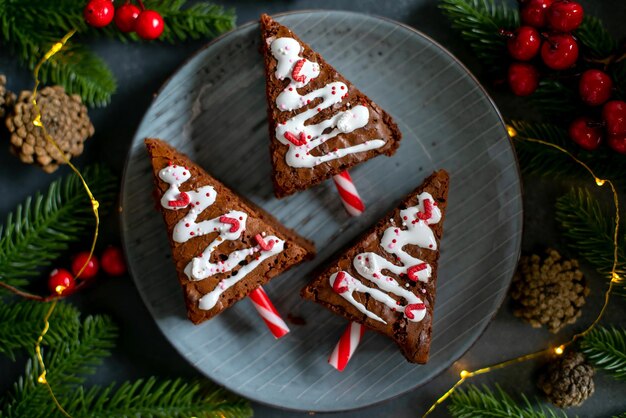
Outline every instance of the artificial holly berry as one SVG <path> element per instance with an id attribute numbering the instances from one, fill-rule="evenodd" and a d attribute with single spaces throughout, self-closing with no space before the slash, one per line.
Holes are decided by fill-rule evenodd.
<path id="1" fill-rule="evenodd" d="M 509 68 L 508 73 L 508 79 L 509 85 L 513 93 L 519 96 L 526 96 L 532 94 L 537 89 L 539 81 L 539 73 L 533 65 L 525 63 L 512 63 Z"/>
<path id="2" fill-rule="evenodd" d="M 85 7 L 83 11 L 83 15 L 86 22 L 90 25 L 97 28 L 105 27 L 113 20 L 115 11 L 113 3 L 111 0 L 90 0 Z"/>
<path id="3" fill-rule="evenodd" d="M 620 134 L 618 135 L 609 135 L 608 140 L 607 142 L 609 147 L 615 151 L 622 154 L 626 154 L 626 134 Z"/>
<path id="4" fill-rule="evenodd" d="M 591 151 L 597 149 L 602 140 L 602 136 L 603 132 L 601 123 L 593 121 L 593 120 L 587 117 L 579 117 L 570 124 L 569 131 L 570 138 L 582 148 Z"/>
<path id="5" fill-rule="evenodd" d="M 591 106 L 599 106 L 608 100 L 612 94 L 613 82 L 609 75 L 602 71 L 594 69 L 591 69 L 584 72 L 581 76 L 579 84 L 579 91 L 582 101 Z"/>
<path id="6" fill-rule="evenodd" d="M 553 0 L 528 0 L 524 2 L 523 1 L 520 13 L 521 20 L 523 24 L 539 28 L 546 26 L 546 16 L 547 10 L 553 2 Z"/>
<path id="7" fill-rule="evenodd" d="M 626 102 L 617 100 L 606 102 L 602 110 L 602 117 L 605 122 L 607 131 L 609 135 L 622 135 L 626 134 Z"/>
<path id="8" fill-rule="evenodd" d="M 530 26 L 520 26 L 515 32 L 510 34 L 510 37 L 507 42 L 507 48 L 512 58 L 521 61 L 527 61 L 533 58 L 538 52 L 541 45 L 540 35 L 536 29 Z"/>
<path id="9" fill-rule="evenodd" d="M 541 57 L 546 66 L 555 70 L 563 70 L 569 68 L 574 65 L 578 57 L 578 44 L 572 35 L 568 34 L 562 34 L 556 33 L 548 36 L 541 48 Z"/>
<path id="10" fill-rule="evenodd" d="M 146 40 L 153 40 L 158 38 L 162 33 L 164 29 L 164 22 L 162 16 L 157 12 L 153 10 L 143 10 L 137 19 L 135 29 L 139 37 Z"/>
<path id="11" fill-rule="evenodd" d="M 77 254 L 72 263 L 72 270 L 73 274 L 81 279 L 85 280 L 90 279 L 96 276 L 98 272 L 99 268 L 99 264 L 97 259 L 94 254 L 89 258 L 89 252 L 82 252 Z M 85 266 L 79 277 L 78 274 L 83 267 Z"/>
<path id="12" fill-rule="evenodd" d="M 112 276 L 119 276 L 124 274 L 127 269 L 126 264 L 123 253 L 118 247 L 110 246 L 104 250 L 101 256 L 101 265 L 103 270 L 108 274 Z"/>
<path id="13" fill-rule="evenodd" d="M 582 6 L 577 2 L 569 0 L 557 0 L 548 8 L 546 15 L 547 22 L 551 29 L 561 32 L 569 32 L 575 30 L 582 23 L 584 15 Z"/>
<path id="14" fill-rule="evenodd" d="M 135 28 L 137 19 L 141 12 L 140 8 L 135 5 L 130 3 L 126 3 L 116 9 L 114 19 L 115 23 L 119 30 L 126 33 L 135 31 Z"/>
<path id="15" fill-rule="evenodd" d="M 50 274 L 48 281 L 48 287 L 50 291 L 53 295 L 66 295 L 70 294 L 73 290 L 75 286 L 75 280 L 71 273 L 64 269 L 54 269 Z"/>

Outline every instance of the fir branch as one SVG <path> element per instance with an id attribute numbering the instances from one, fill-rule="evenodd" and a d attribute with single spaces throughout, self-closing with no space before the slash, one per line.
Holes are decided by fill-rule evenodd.
<path id="1" fill-rule="evenodd" d="M 506 60 L 506 38 L 499 34 L 500 29 L 513 29 L 519 26 L 519 16 L 517 10 L 509 8 L 506 4 L 490 0 L 441 0 L 439 6 L 451 21 L 454 28 L 460 31 L 463 38 L 468 42 L 478 58 L 485 64 L 492 67 L 501 66 Z"/>
<path id="2" fill-rule="evenodd" d="M 575 250 L 589 263 L 601 273 L 607 276 L 609 280 L 613 262 L 613 255 L 614 245 L 613 241 L 614 225 L 614 219 L 613 214 L 607 212 L 586 188 L 571 189 L 567 194 L 557 199 L 555 216 L 561 227 L 570 247 Z M 626 237 L 622 228 L 622 232 L 618 244 L 618 263 L 616 272 L 622 276 L 626 271 Z M 626 287 L 624 282 L 616 284 L 625 295 Z"/>
<path id="3" fill-rule="evenodd" d="M 578 98 L 572 90 L 559 81 L 549 79 L 545 79 L 540 81 L 537 89 L 529 98 L 534 107 L 544 115 L 568 115 L 575 111 L 579 102 Z"/>
<path id="4" fill-rule="evenodd" d="M 43 319 L 51 304 L 22 300 L 18 302 L 0 304 L 0 352 L 14 361 L 17 350 L 25 349 L 32 356 L 34 352 L 35 341 L 43 328 Z M 74 338 L 80 327 L 79 314 L 78 310 L 71 305 L 59 301 L 49 320 L 50 328 L 43 341 L 43 345 L 55 345 Z"/>
<path id="5" fill-rule="evenodd" d="M 513 140 L 522 170 L 528 173 L 538 174 L 555 178 L 570 177 L 574 175 L 584 178 L 589 178 L 588 172 L 574 162 L 566 155 L 560 151 L 542 144 L 523 140 L 526 138 L 539 139 L 560 146 L 564 148 L 593 168 L 597 175 L 619 181 L 626 178 L 626 158 L 609 149 L 602 147 L 592 152 L 582 150 L 570 140 L 567 131 L 553 124 L 545 123 L 533 123 L 522 121 L 511 120 L 506 122 L 515 128 L 517 135 Z"/>
<path id="6" fill-rule="evenodd" d="M 83 322 L 80 332 L 75 334 L 74 338 L 54 346 L 44 354 L 44 358 L 47 372 L 46 376 L 56 395 L 61 397 L 73 393 L 78 385 L 83 383 L 87 374 L 93 374 L 97 366 L 101 364 L 103 358 L 109 355 L 115 338 L 117 334 L 117 328 L 108 317 L 98 316 L 89 316 Z M 45 386 L 38 383 L 37 379 L 41 372 L 38 361 L 33 357 L 27 364 L 26 371 L 23 377 L 18 380 L 13 389 L 5 398 L 0 415 L 5 418 L 52 416 L 56 406 L 50 402 L 49 394 Z"/>
<path id="7" fill-rule="evenodd" d="M 574 33 L 585 50 L 585 51 L 591 58 L 598 59 L 606 58 L 613 54 L 617 48 L 617 42 L 606 29 L 604 25 L 600 19 L 593 16 L 585 15 L 582 23 Z"/>
<path id="8" fill-rule="evenodd" d="M 93 387 L 86 391 L 81 388 L 62 403 L 73 418 L 111 418 L 123 416 L 133 416 L 151 418 L 181 418 L 193 416 L 205 418 L 244 418 L 252 416 L 252 411 L 247 401 L 229 394 L 222 389 L 199 383 L 184 383 L 181 379 L 160 381 L 155 378 L 125 383 L 116 388 L 112 385 L 105 387 Z"/>
<path id="9" fill-rule="evenodd" d="M 39 276 L 40 270 L 46 267 L 68 248 L 69 243 L 81 238 L 81 234 L 93 227 L 94 222 L 91 205 L 79 179 L 72 173 L 61 179 L 54 181 L 49 187 L 45 196 L 39 193 L 18 206 L 7 218 L 5 225 L 0 227 L 0 280 L 12 286 L 18 287 L 28 284 L 28 279 Z M 99 201 L 104 212 L 111 202 L 115 194 L 116 180 L 109 170 L 99 166 L 84 169 L 83 174 L 94 195 Z"/>
<path id="10" fill-rule="evenodd" d="M 509 418 L 513 416 L 521 418 L 545 418 L 568 417 L 564 412 L 557 413 L 550 409 L 544 408 L 541 405 L 533 406 L 526 396 L 522 394 L 522 401 L 520 405 L 497 385 L 495 392 L 484 385 L 481 389 L 474 385 L 470 385 L 465 389 L 458 390 L 451 395 L 451 402 L 448 408 L 452 416 L 456 418 L 495 417 Z"/>
<path id="11" fill-rule="evenodd" d="M 603 370 L 617 380 L 626 380 L 626 329 L 618 329 L 614 327 L 609 328 L 601 327 L 595 327 L 591 332 L 584 337 L 581 343 L 582 350 L 588 359 L 592 362 L 595 367 Z"/>

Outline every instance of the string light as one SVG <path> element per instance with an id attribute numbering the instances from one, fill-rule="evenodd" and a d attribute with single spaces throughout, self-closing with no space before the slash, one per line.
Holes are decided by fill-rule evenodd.
<path id="1" fill-rule="evenodd" d="M 435 410 L 437 406 L 444 402 L 461 385 L 468 379 L 478 375 L 488 373 L 494 370 L 505 368 L 511 365 L 548 355 L 562 355 L 567 347 L 593 330 L 600 321 L 604 314 L 608 306 L 613 289 L 615 284 L 623 282 L 623 278 L 617 274 L 618 256 L 618 243 L 620 218 L 619 211 L 619 198 L 615 186 L 611 180 L 598 177 L 591 168 L 564 148 L 552 143 L 538 139 L 525 137 L 521 138 L 518 135 L 514 127 L 510 125 L 505 125 L 510 138 L 513 139 L 537 143 L 553 148 L 565 154 L 586 170 L 593 178 L 597 186 L 601 187 L 608 183 L 611 189 L 615 209 L 613 241 L 613 262 L 611 271 L 609 284 L 604 296 L 604 302 L 596 318 L 586 329 L 581 332 L 576 334 L 567 341 L 556 347 L 547 349 L 517 357 L 479 369 L 472 371 L 462 370 L 459 375 L 459 380 L 449 389 L 434 402 L 431 406 L 422 416 L 425 417 Z"/>

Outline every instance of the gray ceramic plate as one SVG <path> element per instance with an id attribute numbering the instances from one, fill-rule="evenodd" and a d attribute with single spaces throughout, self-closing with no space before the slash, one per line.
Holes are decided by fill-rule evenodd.
<path id="1" fill-rule="evenodd" d="M 405 138 L 395 157 L 378 157 L 350 171 L 368 208 L 364 216 L 353 220 L 345 213 L 331 182 L 280 201 L 273 198 L 270 172 L 262 59 L 258 52 L 259 30 L 257 23 L 244 25 L 210 44 L 187 62 L 165 85 L 146 114 L 132 144 L 124 178 L 122 217 L 125 245 L 132 274 L 143 299 L 166 337 L 188 361 L 216 382 L 248 398 L 276 406 L 300 410 L 335 411 L 361 407 L 389 399 L 428 381 L 458 359 L 478 338 L 502 302 L 518 258 L 522 225 L 522 204 L 518 168 L 500 116 L 484 90 L 458 61 L 433 41 L 413 29 L 388 20 L 354 13 L 317 11 L 288 14 L 278 17 L 395 118 Z M 265 287 L 281 313 L 304 318 L 306 325 L 291 325 L 292 333 L 275 342 L 248 301 L 243 301 L 211 321 L 196 327 L 187 321 L 160 214 L 153 209 L 151 173 L 142 138 L 149 136 L 164 138 L 237 191 L 273 213 L 279 220 L 315 242 L 319 251 L 315 260 L 279 277 Z M 347 323 L 313 303 L 301 301 L 298 290 L 309 280 L 311 271 L 379 218 L 433 171 L 443 167 L 451 173 L 451 187 L 441 255 L 438 291 L 430 362 L 424 366 L 408 364 L 393 343 L 381 336 L 368 332 L 346 371 L 340 374 L 327 364 L 328 356 Z"/>

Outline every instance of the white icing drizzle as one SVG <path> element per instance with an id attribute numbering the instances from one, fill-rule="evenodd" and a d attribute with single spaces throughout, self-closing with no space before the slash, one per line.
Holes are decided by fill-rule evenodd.
<path id="1" fill-rule="evenodd" d="M 234 210 L 212 219 L 196 222 L 199 215 L 216 201 L 217 194 L 212 186 L 204 186 L 194 191 L 180 192 L 179 188 L 181 184 L 190 179 L 191 175 L 187 168 L 175 165 L 170 165 L 159 171 L 159 178 L 169 184 L 169 189 L 162 195 L 161 204 L 165 209 L 178 210 L 190 207 L 188 213 L 175 225 L 173 233 L 173 241 L 181 243 L 197 237 L 217 232 L 218 236 L 205 248 L 199 256 L 193 258 L 187 266 L 184 271 L 190 280 L 197 281 L 205 279 L 219 273 L 226 273 L 232 270 L 249 256 L 259 253 L 254 259 L 242 266 L 229 277 L 221 280 L 212 291 L 204 295 L 199 301 L 199 309 L 210 310 L 216 305 L 222 293 L 242 279 L 268 258 L 282 252 L 284 248 L 284 241 L 275 236 L 267 236 L 263 233 L 262 243 L 268 249 L 263 249 L 261 244 L 251 247 L 231 252 L 226 260 L 220 260 L 215 263 L 211 262 L 211 256 L 214 250 L 224 241 L 235 241 L 240 239 L 245 229 L 248 215 L 243 212 Z"/>
<path id="2" fill-rule="evenodd" d="M 394 226 L 387 228 L 384 232 L 380 242 L 381 247 L 389 254 L 393 254 L 401 265 L 396 264 L 373 252 L 360 253 L 353 260 L 353 265 L 359 275 L 374 284 L 376 288 L 368 286 L 358 279 L 343 271 L 331 275 L 329 279 L 330 285 L 344 298 L 369 318 L 385 323 L 383 319 L 366 308 L 365 305 L 355 299 L 354 292 L 366 293 L 379 302 L 396 311 L 402 311 L 409 321 L 420 322 L 425 316 L 426 310 L 422 300 L 412 292 L 402 287 L 397 280 L 383 273 L 383 271 L 388 271 L 397 275 L 407 275 L 407 279 L 428 282 L 432 274 L 432 269 L 430 265 L 404 251 L 403 246 L 408 245 L 415 245 L 426 249 L 437 250 L 437 244 L 433 231 L 429 225 L 436 224 L 441 220 L 441 212 L 428 192 L 423 192 L 418 196 L 419 201 L 418 205 L 399 211 L 403 221 L 402 228 Z M 340 283 L 334 285 L 339 275 Z M 404 299 L 405 305 L 399 299 Z M 391 295 L 400 298 L 395 299 Z"/>
<path id="3" fill-rule="evenodd" d="M 347 92 L 347 86 L 341 82 L 333 82 L 302 96 L 297 90 L 307 85 L 309 81 L 318 77 L 320 72 L 319 65 L 300 56 L 300 44 L 293 38 L 284 37 L 272 40 L 269 48 L 277 61 L 275 76 L 280 80 L 290 78 L 290 83 L 276 99 L 276 106 L 282 111 L 292 111 L 308 105 L 316 99 L 321 98 L 322 102 L 315 107 L 294 116 L 276 127 L 276 139 L 289 147 L 285 157 L 286 162 L 289 166 L 297 168 L 309 168 L 347 155 L 383 147 L 385 141 L 381 139 L 373 139 L 357 145 L 335 150 L 319 156 L 311 155 L 311 151 L 341 133 L 349 133 L 367 125 L 369 118 L 369 112 L 366 106 L 358 105 L 349 110 L 339 112 L 332 117 L 317 124 L 304 125 L 307 121 L 321 111 L 342 101 Z M 294 135 L 290 141 L 286 136 Z M 323 134 L 330 127 L 330 132 Z"/>

